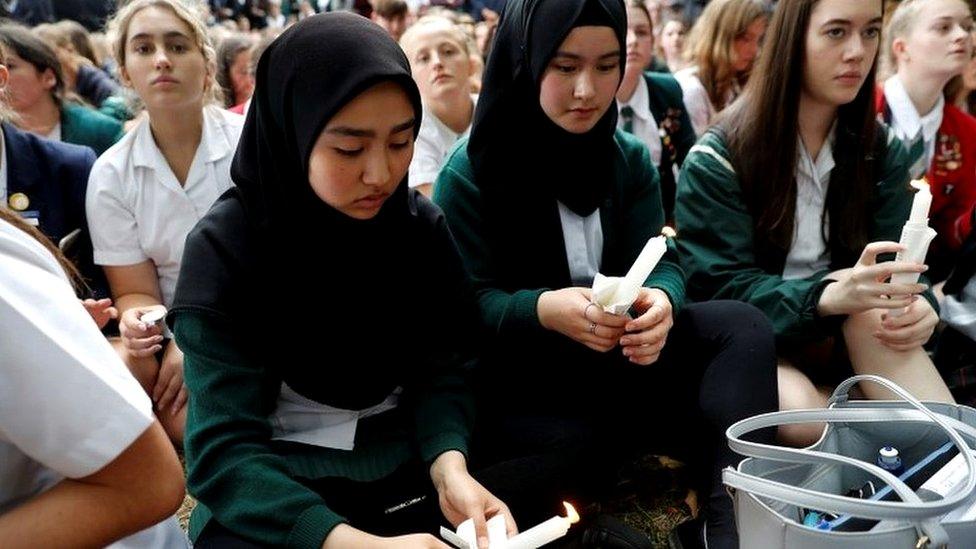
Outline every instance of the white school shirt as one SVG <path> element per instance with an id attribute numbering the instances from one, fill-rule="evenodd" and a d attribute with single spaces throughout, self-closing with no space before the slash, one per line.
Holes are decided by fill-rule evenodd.
<path id="1" fill-rule="evenodd" d="M 0 335 L 0 395 L 0 515 L 67 478 L 79 478 L 93 474 L 115 459 L 154 422 L 150 399 L 113 350 L 76 297 L 59 263 L 39 242 L 6 222 L 0 222 Z M 118 548 L 154 548 L 187 547 L 188 542 L 173 517 L 111 546 Z"/>
<path id="2" fill-rule="evenodd" d="M 684 103 L 696 135 L 703 135 L 710 125 L 717 112 L 711 101 L 707 92 L 698 75 L 698 67 L 694 66 L 679 71 L 673 75 L 682 89 Z M 733 93 L 730 89 L 730 100 Z"/>
<path id="3" fill-rule="evenodd" d="M 633 124 L 633 134 L 641 140 L 647 147 L 653 164 L 657 166 L 661 164 L 662 146 L 658 125 L 650 109 L 650 101 L 648 83 L 642 75 L 638 80 L 637 86 L 631 98 L 626 102 L 617 101 L 618 109 L 618 115 L 617 128 L 624 129 L 624 121 L 620 111 L 626 106 L 630 106 L 634 113 Z"/>
<path id="4" fill-rule="evenodd" d="M 801 139 L 798 138 L 796 179 L 797 189 L 793 241 L 787 256 L 782 277 L 787 280 L 808 277 L 829 267 L 830 256 L 827 244 L 823 237 L 824 233 L 829 233 L 829 218 L 825 219 L 826 196 L 835 162 L 832 150 L 836 131 L 836 126 L 831 130 L 816 159 L 812 159 Z"/>
<path id="5" fill-rule="evenodd" d="M 168 308 L 172 303 L 186 237 L 195 224 L 204 216 L 218 197 L 233 185 L 230 175 L 230 167 L 243 124 L 243 117 L 209 105 L 204 110 L 202 138 L 188 174 L 185 186 L 181 186 L 155 143 L 148 121 L 143 122 L 104 153 L 95 163 L 90 174 L 86 198 L 86 210 L 94 251 L 94 263 L 105 266 L 126 266 L 152 260 L 157 270 L 163 303 Z"/>
<path id="6" fill-rule="evenodd" d="M 415 141 L 413 157 L 409 167 L 409 187 L 415 187 L 428 183 L 434 183 L 446 160 L 448 154 L 453 148 L 457 141 L 469 135 L 471 127 L 470 123 L 463 133 L 456 133 L 434 115 L 425 103 L 423 109 L 421 126 Z M 472 93 L 471 98 L 473 106 L 477 105 L 478 95 Z"/>
<path id="7" fill-rule="evenodd" d="M 945 104 L 945 98 L 940 94 L 935 106 L 930 112 L 923 116 L 918 113 L 908 94 L 900 77 L 896 75 L 884 82 L 884 90 L 885 100 L 891 112 L 891 128 L 896 136 L 904 142 L 907 149 L 911 151 L 915 142 L 920 139 L 924 141 L 924 157 L 911 159 L 915 162 L 910 169 L 910 175 L 914 178 L 920 178 L 927 172 L 935 153 L 936 137 L 942 124 Z"/>
<path id="8" fill-rule="evenodd" d="M 557 201 L 570 276 L 574 285 L 587 287 L 591 286 L 596 275 L 599 271 L 602 258 L 603 246 L 603 237 L 600 213 L 599 208 L 586 217 L 580 216 L 561 203 Z"/>

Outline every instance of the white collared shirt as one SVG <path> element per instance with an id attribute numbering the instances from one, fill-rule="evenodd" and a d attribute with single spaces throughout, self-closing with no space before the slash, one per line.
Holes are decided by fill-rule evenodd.
<path id="1" fill-rule="evenodd" d="M 618 110 L 618 118 L 617 127 L 623 130 L 625 121 L 620 113 L 625 106 L 629 106 L 634 112 L 632 133 L 642 141 L 648 148 L 652 162 L 656 166 L 661 165 L 662 145 L 658 125 L 650 109 L 649 89 L 645 78 L 641 75 L 633 94 L 627 102 L 617 102 Z"/>
<path id="2" fill-rule="evenodd" d="M 86 198 L 86 208 L 96 264 L 107 266 L 128 266 L 151 260 L 156 266 L 164 306 L 169 307 L 172 303 L 186 236 L 221 194 L 231 187 L 230 167 L 243 124 L 243 117 L 209 105 L 204 108 L 202 137 L 186 179 L 182 187 L 153 139 L 149 122 L 145 120 L 102 155 L 94 164 L 89 180 Z"/>
<path id="3" fill-rule="evenodd" d="M 587 217 L 580 216 L 561 203 L 557 201 L 570 276 L 574 285 L 590 287 L 599 270 L 602 258 L 603 246 L 603 237 L 600 210 L 597 209 Z"/>
<path id="4" fill-rule="evenodd" d="M 787 256 L 783 274 L 783 278 L 788 280 L 808 277 L 828 267 L 830 263 L 830 254 L 823 234 L 829 233 L 829 219 L 825 213 L 826 197 L 832 171 L 835 165 L 832 149 L 836 131 L 836 125 L 831 130 L 816 159 L 812 159 L 802 140 L 798 138 L 796 182 L 797 188 L 793 241 Z"/>
<path id="5" fill-rule="evenodd" d="M 915 140 L 924 139 L 924 160 L 913 158 L 914 163 L 911 169 L 911 177 L 916 178 L 923 176 L 927 171 L 932 162 L 935 153 L 936 137 L 942 124 L 945 104 L 945 98 L 940 94 L 936 104 L 931 111 L 923 116 L 918 113 L 905 88 L 900 76 L 896 75 L 887 80 L 884 84 L 884 90 L 885 100 L 891 112 L 891 127 L 897 137 L 901 139 L 910 151 Z"/>
<path id="6" fill-rule="evenodd" d="M 461 133 L 455 132 L 435 116 L 425 103 L 423 109 L 421 126 L 414 145 L 414 154 L 409 167 L 409 187 L 416 187 L 423 184 L 434 183 L 446 160 L 448 154 L 459 140 L 469 135 L 471 124 Z M 478 95 L 472 94 L 471 98 L 473 107 L 477 105 Z"/>
<path id="7" fill-rule="evenodd" d="M 710 127 L 712 121 L 718 112 L 712 103 L 708 93 L 698 75 L 699 67 L 693 66 L 681 70 L 674 74 L 683 92 L 683 100 L 696 134 L 700 136 Z M 737 95 L 737 84 L 735 80 L 727 93 L 725 105 L 720 106 L 723 108 L 734 100 Z"/>

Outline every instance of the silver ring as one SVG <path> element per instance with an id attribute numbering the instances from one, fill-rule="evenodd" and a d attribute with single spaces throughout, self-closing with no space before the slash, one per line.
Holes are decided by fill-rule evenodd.
<path id="1" fill-rule="evenodd" d="M 590 320 L 587 315 L 589 307 L 591 306 L 595 306 L 599 308 L 599 305 L 594 302 L 589 302 L 584 309 L 584 318 L 588 320 Z"/>
<path id="2" fill-rule="evenodd" d="M 594 322 L 591 322 L 588 330 L 591 334 L 595 335 L 595 330 L 597 326 L 598 325 Z"/>

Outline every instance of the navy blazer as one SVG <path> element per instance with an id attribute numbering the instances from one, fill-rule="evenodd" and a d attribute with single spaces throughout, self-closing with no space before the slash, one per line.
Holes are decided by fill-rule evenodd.
<path id="1" fill-rule="evenodd" d="M 79 240 L 78 252 L 71 257 L 98 297 L 108 297 L 107 286 L 101 269 L 94 265 L 92 248 L 86 221 L 85 200 L 88 178 L 96 157 L 91 148 L 48 140 L 17 128 L 9 123 L 2 123 L 7 166 L 7 199 L 18 192 L 28 196 L 29 205 L 20 215 L 37 218 L 39 229 L 57 245 L 63 237 L 79 227 L 82 231 L 82 236 Z"/>

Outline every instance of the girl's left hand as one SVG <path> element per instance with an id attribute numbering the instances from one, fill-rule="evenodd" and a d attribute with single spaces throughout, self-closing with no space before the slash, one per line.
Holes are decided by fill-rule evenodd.
<path id="1" fill-rule="evenodd" d="M 642 288 L 633 306 L 639 314 L 637 318 L 627 323 L 625 329 L 627 333 L 620 340 L 624 356 L 628 357 L 630 362 L 640 365 L 650 365 L 657 361 L 666 342 L 667 336 L 673 324 L 672 309 L 670 299 L 666 293 L 659 289 Z"/>
<path id="2" fill-rule="evenodd" d="M 103 329 L 110 319 L 118 318 L 118 311 L 113 305 L 112 300 L 108 298 L 98 300 L 90 299 L 82 300 L 82 304 L 99 329 Z"/>
<path id="3" fill-rule="evenodd" d="M 469 518 L 473 519 L 479 549 L 488 549 L 487 520 L 501 513 L 505 518 L 506 528 L 509 537 L 518 534 L 517 526 L 507 506 L 478 482 L 467 472 L 465 456 L 457 451 L 452 450 L 441 454 L 430 467 L 431 478 L 438 493 L 440 507 L 446 519 L 455 527 Z"/>
<path id="4" fill-rule="evenodd" d="M 913 301 L 901 316 L 895 317 L 888 312 L 882 316 L 882 322 L 881 329 L 874 334 L 886 347 L 899 351 L 908 351 L 922 346 L 930 339 L 939 321 L 939 317 L 926 298 L 916 296 Z"/>

